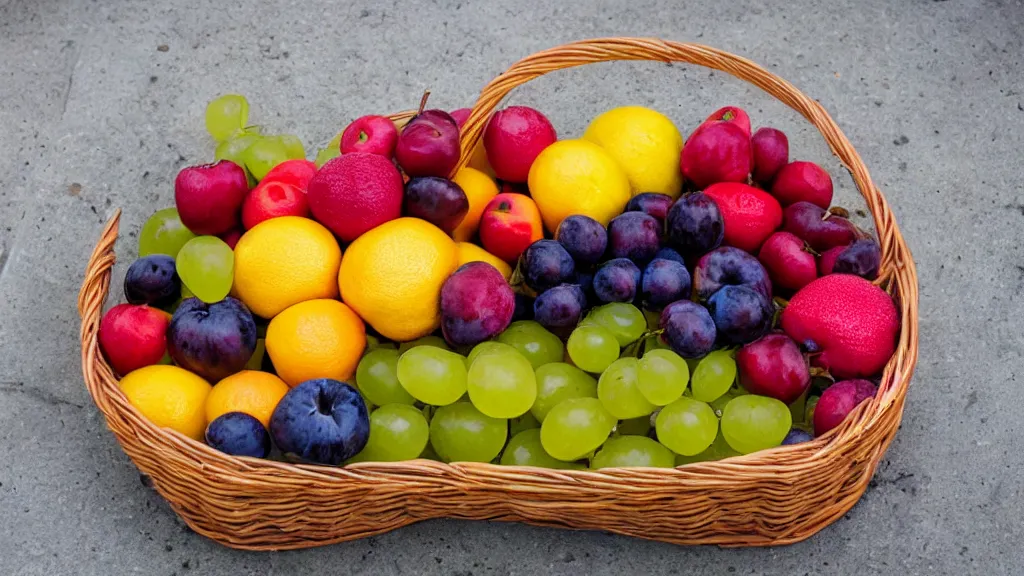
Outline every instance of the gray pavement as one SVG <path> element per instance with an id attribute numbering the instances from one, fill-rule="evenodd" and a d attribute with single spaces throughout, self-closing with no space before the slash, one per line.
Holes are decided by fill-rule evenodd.
<path id="1" fill-rule="evenodd" d="M 534 574 L 1020 574 L 1024 569 L 1022 410 L 1024 403 L 1022 318 L 1024 195 L 1020 168 L 1024 141 L 1024 5 L 1019 1 L 813 1 L 723 3 L 634 0 L 627 2 L 344 2 L 0 0 L 0 543 L 0 575 L 359 574 L 527 575 Z M 776 549 L 685 548 L 601 534 L 492 523 L 430 521 L 379 537 L 310 551 L 256 554 L 228 550 L 188 531 L 140 477 L 111 436 L 82 384 L 75 297 L 87 257 L 106 219 L 120 206 L 124 211 L 120 257 L 130 263 L 141 222 L 156 208 L 172 205 L 172 181 L 179 167 L 209 160 L 213 147 L 203 128 L 202 113 L 209 98 L 233 90 L 250 97 L 253 121 L 301 136 L 311 154 L 354 116 L 411 108 L 424 88 L 433 89 L 433 105 L 452 108 L 470 104 L 480 86 L 516 59 L 565 41 L 608 35 L 645 35 L 705 43 L 739 53 L 762 63 L 825 104 L 854 143 L 893 204 L 919 266 L 921 294 L 921 357 L 901 428 L 868 492 L 850 514 L 805 543 Z M 856 192 L 821 140 L 796 114 L 730 77 L 684 66 L 616 62 L 560 73 L 516 91 L 511 99 L 546 111 L 562 135 L 578 135 L 592 116 L 612 106 L 636 103 L 665 111 L 686 131 L 721 104 L 745 105 L 756 125 L 770 124 L 788 131 L 795 156 L 825 162 L 838 178 L 839 202 L 854 206 Z"/>

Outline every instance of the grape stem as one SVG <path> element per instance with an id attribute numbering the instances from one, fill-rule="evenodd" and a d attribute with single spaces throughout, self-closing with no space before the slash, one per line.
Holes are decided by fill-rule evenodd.
<path id="1" fill-rule="evenodd" d="M 628 356 L 639 358 L 645 350 L 645 346 L 648 339 L 652 337 L 656 337 L 664 333 L 664 329 L 661 329 L 652 331 L 650 330 L 644 332 L 638 339 L 628 344 L 624 348 L 624 353 Z"/>

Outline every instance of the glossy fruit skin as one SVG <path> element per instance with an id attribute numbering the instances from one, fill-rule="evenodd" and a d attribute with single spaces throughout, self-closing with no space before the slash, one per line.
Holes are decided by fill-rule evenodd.
<path id="1" fill-rule="evenodd" d="M 229 412 L 213 420 L 208 426 L 205 432 L 205 442 L 215 449 L 230 455 L 260 458 L 265 458 L 269 455 L 271 448 L 271 439 L 269 433 L 260 421 L 250 415 L 240 412 Z"/>
<path id="2" fill-rule="evenodd" d="M 895 350 L 899 324 L 899 316 L 892 298 L 881 289 L 863 278 L 846 274 L 830 274 L 813 281 L 795 294 L 781 314 L 780 324 L 785 333 L 806 349 L 812 348 L 821 352 L 811 357 L 812 364 L 827 369 L 835 377 L 841 379 L 870 377 L 880 372 Z"/>
<path id="3" fill-rule="evenodd" d="M 446 178 L 428 176 L 412 178 L 406 183 L 403 204 L 403 213 L 408 216 L 420 218 L 433 224 L 449 234 L 455 230 L 465 217 L 469 209 L 469 201 L 461 187 L 453 181 Z"/>
<path id="4" fill-rule="evenodd" d="M 459 129 L 454 119 L 445 111 L 434 109 L 423 111 L 411 119 L 402 130 L 398 137 L 394 155 L 396 160 L 404 172 L 411 177 L 432 176 L 448 178 L 458 162 L 460 152 Z"/>
<path id="5" fill-rule="evenodd" d="M 247 230 L 268 219 L 283 216 L 289 216 L 310 217 L 310 212 L 307 194 L 301 189 L 293 185 L 264 178 L 246 197 L 242 206 L 242 225 Z"/>
<path id="6" fill-rule="evenodd" d="M 830 273 L 852 274 L 870 280 L 877 278 L 880 265 L 881 254 L 879 245 L 872 239 L 859 239 L 838 254 L 831 269 Z"/>
<path id="7" fill-rule="evenodd" d="M 692 284 L 690 274 L 684 265 L 672 260 L 655 258 L 644 269 L 641 282 L 641 299 L 649 309 L 658 310 L 677 300 L 689 299 Z"/>
<path id="8" fill-rule="evenodd" d="M 682 255 L 689 257 L 699 257 L 720 246 L 724 238 L 725 226 L 722 214 L 715 200 L 700 191 L 682 197 L 670 208 L 666 220 L 666 232 L 668 244 Z"/>
<path id="9" fill-rule="evenodd" d="M 627 258 L 616 258 L 606 262 L 599 267 L 594 276 L 594 292 L 600 302 L 632 302 L 636 297 L 641 279 L 641 271 L 633 261 Z"/>
<path id="10" fill-rule="evenodd" d="M 369 434 L 369 415 L 364 401 L 354 387 L 336 380 L 322 378 L 303 382 L 289 391 L 275 409 L 270 422 L 270 432 L 275 443 L 283 453 L 296 456 L 304 460 L 324 464 L 337 465 L 354 456 L 366 445 Z"/>
<path id="11" fill-rule="evenodd" d="M 846 246 L 854 242 L 857 236 L 857 229 L 848 219 L 838 216 L 831 215 L 826 218 L 826 210 L 810 202 L 801 201 L 790 205 L 785 208 L 782 226 L 784 230 L 792 233 L 806 242 L 816 251 L 820 253 L 837 246 Z"/>
<path id="12" fill-rule="evenodd" d="M 644 212 L 626 212 L 610 220 L 608 228 L 608 250 L 611 258 L 628 258 L 639 266 L 644 266 L 652 259 L 660 247 L 663 227 L 662 221 Z"/>
<path id="13" fill-rule="evenodd" d="M 569 332 L 576 326 L 580 319 L 586 303 L 586 297 L 581 287 L 577 285 L 565 284 L 550 289 L 540 294 L 534 301 L 534 319 L 542 325 L 557 335 L 567 337 Z"/>
<path id="14" fill-rule="evenodd" d="M 314 162 L 303 159 L 290 159 L 276 166 L 268 172 L 261 182 L 277 182 L 294 186 L 304 193 L 307 193 L 309 182 L 317 171 L 317 167 Z"/>
<path id="15" fill-rule="evenodd" d="M 748 392 L 774 398 L 788 405 L 797 400 L 807 389 L 811 380 L 807 362 L 796 343 L 786 335 L 774 332 L 743 346 L 737 353 L 736 358 L 740 383 Z"/>
<path id="16" fill-rule="evenodd" d="M 822 168 L 813 162 L 797 161 L 785 165 L 776 174 L 772 183 L 771 192 L 784 207 L 800 201 L 807 201 L 827 210 L 831 203 L 833 195 L 833 183 L 830 175 Z"/>
<path id="17" fill-rule="evenodd" d="M 575 263 L 572 257 L 562 244 L 554 240 L 539 240 L 529 246 L 523 254 L 521 268 L 525 282 L 529 287 L 537 292 L 542 292 L 560 284 L 573 283 L 576 277 Z"/>
<path id="18" fill-rule="evenodd" d="M 772 298 L 772 285 L 767 271 L 759 261 L 748 253 L 733 247 L 720 247 L 708 253 L 697 262 L 693 272 L 694 290 L 699 300 L 703 301 L 709 298 L 722 287 L 728 285 L 740 285 L 750 287 L 768 299 Z"/>
<path id="19" fill-rule="evenodd" d="M 727 106 L 717 110 L 705 119 L 695 132 L 708 125 L 719 123 L 730 123 L 738 127 L 749 137 L 751 133 L 751 122 L 748 115 L 743 109 L 736 106 Z"/>
<path id="20" fill-rule="evenodd" d="M 582 266 L 593 265 L 600 261 L 606 251 L 608 243 L 608 234 L 606 228 L 599 222 L 585 215 L 571 215 L 562 220 L 555 235 L 556 239 L 561 243 L 576 262 Z"/>
<path id="21" fill-rule="evenodd" d="M 340 150 L 342 154 L 357 152 L 376 154 L 390 159 L 395 151 L 399 135 L 394 123 L 387 117 L 376 115 L 367 115 L 356 119 L 347 126 L 343 132 L 340 143 Z"/>
<path id="22" fill-rule="evenodd" d="M 787 136 L 780 130 L 774 128 L 762 127 L 755 132 L 751 139 L 753 158 L 752 178 L 763 186 L 767 186 L 783 166 L 789 162 L 789 145 Z"/>
<path id="23" fill-rule="evenodd" d="M 835 263 L 840 255 L 845 251 L 848 246 L 837 246 L 822 252 L 818 260 L 818 270 L 819 276 L 824 276 L 832 273 Z"/>
<path id="24" fill-rule="evenodd" d="M 208 304 L 196 298 L 184 299 L 175 312 L 167 329 L 168 352 L 176 364 L 212 382 L 216 382 L 243 369 L 255 350 L 257 335 L 256 325 L 251 314 L 244 304 L 232 297 L 228 297 L 218 303 Z"/>
<path id="25" fill-rule="evenodd" d="M 625 207 L 625 212 L 642 212 L 655 218 L 660 222 L 664 222 L 667 216 L 668 211 L 673 205 L 675 201 L 672 197 L 666 194 L 650 192 L 643 192 L 632 197 Z"/>
<path id="26" fill-rule="evenodd" d="M 507 328 L 511 320 L 515 306 L 514 294 L 504 277 L 494 266 L 483 262 L 472 262 L 459 267 L 443 284 L 441 294 L 442 331 L 447 342 L 455 347 L 474 345 L 497 335 Z"/>
<path id="27" fill-rule="evenodd" d="M 189 230 L 198 235 L 217 235 L 236 227 L 239 222 L 239 211 L 249 190 L 247 177 L 244 169 L 231 161 L 220 161 L 213 164 L 187 167 L 180 171 L 175 180 L 175 202 L 181 221 Z"/>
<path id="28" fill-rule="evenodd" d="M 167 352 L 167 328 L 170 322 L 170 315 L 163 311 L 146 305 L 119 304 L 106 312 L 101 320 L 98 336 L 100 346 L 115 372 L 122 375 L 146 366 L 158 364 Z"/>
<path id="29" fill-rule="evenodd" d="M 748 343 L 759 338 L 767 332 L 771 326 L 774 311 L 771 301 L 758 292 L 746 286 L 724 286 L 707 300 L 707 306 L 716 327 L 719 342 L 731 345 Z"/>
<path id="30" fill-rule="evenodd" d="M 790 431 L 782 441 L 782 445 L 792 445 L 810 441 L 813 440 L 813 436 L 809 433 L 799 428 L 792 428 Z"/>
<path id="31" fill-rule="evenodd" d="M 665 330 L 661 337 L 675 352 L 684 358 L 700 358 L 709 353 L 714 347 L 717 336 L 716 326 L 708 310 L 700 305 L 688 300 L 680 300 L 669 305 L 662 311 L 659 322 L 659 328 Z"/>
<path id="32" fill-rule="evenodd" d="M 751 170 L 752 158 L 749 130 L 745 133 L 742 128 L 730 122 L 715 122 L 698 128 L 685 143 L 681 154 L 680 167 L 685 179 L 693 183 L 697 188 L 702 189 L 719 182 L 745 182 Z"/>
<path id="33" fill-rule="evenodd" d="M 487 158 L 495 173 L 502 180 L 517 183 L 523 183 L 527 181 L 530 168 L 542 150 L 557 140 L 556 130 L 544 114 L 533 108 L 522 106 L 511 106 L 495 113 L 490 120 L 484 132 L 483 141 L 487 154 Z"/>
<path id="34" fill-rule="evenodd" d="M 804 249 L 804 242 L 793 234 L 782 230 L 771 235 L 762 246 L 758 254 L 758 259 L 767 270 L 774 287 L 795 291 L 817 278 L 817 263 L 813 254 Z"/>
<path id="35" fill-rule="evenodd" d="M 858 379 L 837 382 L 824 391 L 814 409 L 813 418 L 813 425 L 815 437 L 820 436 L 840 425 L 845 418 L 861 403 L 875 396 L 877 392 L 877 387 L 869 381 Z"/>
<path id="36" fill-rule="evenodd" d="M 484 209 L 479 228 L 481 244 L 489 252 L 508 262 L 515 262 L 528 246 L 544 237 L 540 213 L 534 201 L 528 196 L 512 193 L 500 193 L 491 200 Z"/>
<path id="37" fill-rule="evenodd" d="M 309 183 L 308 200 L 313 216 L 344 241 L 351 242 L 364 233 L 401 215 L 403 195 L 403 179 L 390 160 L 375 154 L 353 153 L 338 157 L 328 162 L 317 172 Z"/>
<path id="38" fill-rule="evenodd" d="M 751 253 L 756 253 L 765 240 L 783 223 L 783 210 L 775 198 L 762 190 L 740 183 L 719 183 L 705 189 L 705 194 L 714 199 L 722 214 L 724 225 L 724 233 L 723 244 L 736 247 Z"/>
<path id="39" fill-rule="evenodd" d="M 129 304 L 147 304 L 157 307 L 163 307 L 174 303 L 180 296 L 181 283 L 176 272 L 174 259 L 166 255 L 152 255 L 136 259 L 126 273 L 124 284 L 124 293 Z"/>

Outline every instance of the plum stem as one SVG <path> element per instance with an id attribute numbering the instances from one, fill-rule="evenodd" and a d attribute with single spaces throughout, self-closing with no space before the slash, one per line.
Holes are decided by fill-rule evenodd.
<path id="1" fill-rule="evenodd" d="M 430 94 L 430 90 L 425 90 L 421 98 L 418 109 L 417 114 L 419 114 L 423 112 Z"/>
<path id="2" fill-rule="evenodd" d="M 828 213 L 845 218 L 849 218 L 849 211 L 841 206 L 833 206 L 828 209 Z"/>

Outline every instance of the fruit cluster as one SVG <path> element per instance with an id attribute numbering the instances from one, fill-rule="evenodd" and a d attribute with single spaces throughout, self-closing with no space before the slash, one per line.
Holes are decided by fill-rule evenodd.
<path id="1" fill-rule="evenodd" d="M 459 170 L 460 130 L 470 111 L 422 110 L 402 127 L 384 116 L 366 116 L 353 121 L 310 163 L 297 137 L 267 136 L 248 124 L 248 101 L 230 94 L 208 104 L 207 129 L 218 143 L 215 164 L 183 168 L 175 182 L 175 207 L 155 212 L 139 233 L 139 257 L 126 272 L 123 303 L 106 312 L 98 338 L 128 400 L 150 420 L 234 455 L 270 457 L 275 446 L 285 458 L 328 464 L 425 458 L 569 469 L 635 466 L 670 467 L 807 441 L 837 427 L 859 404 L 875 395 L 877 378 L 894 350 L 899 321 L 892 298 L 872 283 L 880 271 L 879 243 L 832 206 L 832 177 L 814 162 L 790 161 L 786 134 L 768 127 L 752 133 L 748 114 L 733 106 L 714 112 L 685 139 L 666 116 L 644 107 L 617 108 L 594 118 L 581 139 L 559 139 L 550 121 L 536 109 L 514 105 L 493 115 L 467 167 Z"/>

